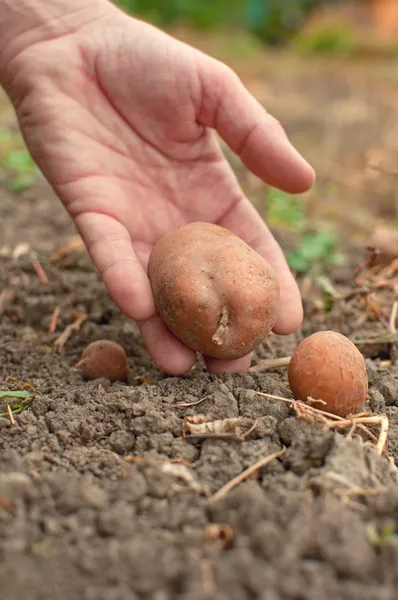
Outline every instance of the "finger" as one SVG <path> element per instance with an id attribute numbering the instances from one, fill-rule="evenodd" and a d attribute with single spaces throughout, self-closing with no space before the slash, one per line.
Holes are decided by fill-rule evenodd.
<path id="1" fill-rule="evenodd" d="M 134 251 L 129 233 L 121 223 L 114 218 L 107 215 L 87 212 L 75 217 L 75 223 L 86 245 L 92 259 L 111 296 L 122 312 L 134 320 L 140 320 L 147 319 L 156 313 L 152 292 L 148 278 Z"/>
<path id="2" fill-rule="evenodd" d="M 205 356 L 204 358 L 207 368 L 210 373 L 218 375 L 222 373 L 228 373 L 247 372 L 250 366 L 251 362 L 251 358 L 252 354 L 233 360 L 220 360 Z"/>
<path id="3" fill-rule="evenodd" d="M 196 353 L 187 347 L 170 332 L 158 316 L 155 316 L 146 321 L 138 323 L 142 338 L 153 360 L 161 370 L 170 375 L 181 375 L 186 373 L 192 368 L 196 361 Z"/>
<path id="4" fill-rule="evenodd" d="M 300 193 L 306 191 L 313 185 L 315 178 L 314 170 L 297 151 L 289 141 L 280 123 L 268 113 L 250 93 L 233 71 L 216 61 L 203 61 L 200 66 L 202 89 L 198 120 L 203 125 L 214 128 L 229 146 L 240 158 L 250 171 L 269 184 L 290 193 Z"/>
<path id="5" fill-rule="evenodd" d="M 218 223 L 232 231 L 265 258 L 275 271 L 280 285 L 280 308 L 278 318 L 273 329 L 274 332 L 283 335 L 293 333 L 301 324 L 303 317 L 303 309 L 300 291 L 287 263 L 283 253 L 279 245 L 252 204 L 244 196 Z"/>

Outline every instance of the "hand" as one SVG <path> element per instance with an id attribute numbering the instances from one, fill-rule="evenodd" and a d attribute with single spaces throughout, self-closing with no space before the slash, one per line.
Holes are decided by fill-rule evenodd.
<path id="1" fill-rule="evenodd" d="M 295 331 L 302 319 L 302 306 L 299 291 L 279 247 L 260 217 L 243 193 L 217 142 L 214 129 L 253 173 L 271 185 L 292 193 L 304 192 L 313 184 L 314 172 L 289 143 L 282 128 L 249 93 L 234 73 L 224 65 L 147 24 L 131 18 L 110 4 L 100 17 L 63 35 L 29 45 L 9 63 L 6 89 L 16 109 L 22 133 L 33 157 L 72 217 L 111 296 L 122 311 L 138 323 L 143 339 L 153 359 L 161 369 L 170 374 L 183 374 L 195 363 L 195 354 L 170 333 L 157 316 L 146 269 L 151 249 L 164 232 L 192 221 L 205 220 L 229 228 L 263 255 L 276 269 L 281 288 L 281 311 L 274 331 L 283 335 Z M 250 356 L 233 362 L 205 359 L 210 372 L 248 370 Z"/>

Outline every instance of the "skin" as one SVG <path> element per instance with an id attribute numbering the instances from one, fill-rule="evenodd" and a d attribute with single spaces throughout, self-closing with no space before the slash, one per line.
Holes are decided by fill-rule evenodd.
<path id="1" fill-rule="evenodd" d="M 0 81 L 14 106 L 28 149 L 72 218 L 113 300 L 128 317 L 137 321 L 145 344 L 154 361 L 168 374 L 186 373 L 195 362 L 195 354 L 170 333 L 157 316 L 147 272 L 147 264 L 152 247 L 165 232 L 194 221 L 207 221 L 230 229 L 260 253 L 276 269 L 281 291 L 280 315 L 273 331 L 280 334 L 290 334 L 301 324 L 302 306 L 299 291 L 281 250 L 261 218 L 243 193 L 217 142 L 215 130 L 252 172 L 269 184 L 291 193 L 305 192 L 314 182 L 314 171 L 290 144 L 281 126 L 251 95 L 233 72 L 223 64 L 147 24 L 130 17 L 105 0 L 86 2 L 79 0 L 28 0 L 11 3 L 0 0 Z M 251 362 L 248 356 L 232 361 L 205 359 L 210 372 L 246 371 Z"/>

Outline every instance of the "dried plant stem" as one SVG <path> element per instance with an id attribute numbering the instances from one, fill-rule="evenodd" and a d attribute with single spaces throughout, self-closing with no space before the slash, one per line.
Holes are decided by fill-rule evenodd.
<path id="1" fill-rule="evenodd" d="M 214 573 L 212 563 L 207 559 L 202 559 L 201 563 L 201 567 L 203 584 L 203 591 L 206 598 L 214 598 L 217 590 L 215 581 L 214 577 Z"/>
<path id="2" fill-rule="evenodd" d="M 54 333 L 56 329 L 59 315 L 60 311 L 60 307 L 59 306 L 55 308 L 52 314 L 49 326 L 49 331 L 50 333 Z"/>
<path id="3" fill-rule="evenodd" d="M 335 423 L 328 423 L 327 426 L 328 429 L 351 427 L 355 424 L 358 426 L 361 425 L 379 425 L 381 429 L 376 445 L 376 449 L 380 455 L 383 453 L 385 448 L 388 434 L 389 426 L 389 419 L 385 416 L 378 416 L 362 417 L 356 418 L 355 416 L 352 418 L 346 419 L 339 421 Z"/>
<path id="4" fill-rule="evenodd" d="M 258 461 L 234 478 L 228 482 L 209 498 L 209 503 L 213 503 L 218 501 L 224 497 L 235 487 L 240 483 L 255 473 L 260 469 L 267 465 L 275 459 L 278 458 L 284 454 L 286 450 L 284 447 L 283 449 L 268 456 Z"/>
<path id="5" fill-rule="evenodd" d="M 288 366 L 291 360 L 291 356 L 271 359 L 264 359 L 257 362 L 257 364 L 249 368 L 249 372 L 255 373 L 258 372 L 262 372 L 270 369 Z"/>
<path id="6" fill-rule="evenodd" d="M 255 392 L 259 395 L 275 400 L 282 401 L 291 405 L 295 410 L 298 416 L 307 423 L 313 423 L 318 422 L 326 429 L 342 429 L 350 427 L 348 437 L 352 436 L 356 428 L 360 428 L 368 434 L 370 438 L 375 439 L 374 434 L 369 431 L 366 425 L 380 425 L 380 432 L 375 444 L 376 449 L 379 454 L 383 454 L 386 446 L 389 428 L 389 419 L 385 416 L 373 415 L 370 413 L 362 413 L 346 418 L 318 409 L 305 402 L 293 400 L 260 392 Z"/>
<path id="7" fill-rule="evenodd" d="M 61 352 L 65 344 L 69 338 L 73 331 L 78 330 L 83 322 L 87 319 L 87 315 L 79 315 L 73 323 L 69 324 L 61 334 L 55 341 L 54 344 L 56 347 L 58 352 Z"/>
<path id="8" fill-rule="evenodd" d="M 391 312 L 389 323 L 389 329 L 392 334 L 396 334 L 397 332 L 396 328 L 396 324 L 398 309 L 398 301 L 394 301 Z"/>
<path id="9" fill-rule="evenodd" d="M 7 310 L 12 303 L 17 293 L 19 285 L 19 281 L 15 278 L 12 278 L 9 282 L 8 287 L 3 290 L 0 294 L 0 316 Z"/>
<path id="10" fill-rule="evenodd" d="M 256 392 L 256 394 L 267 398 L 284 402 L 289 404 L 292 405 L 294 404 L 295 400 L 282 397 L 266 393 L 260 392 Z"/>
<path id="11" fill-rule="evenodd" d="M 367 496 L 367 497 L 371 496 L 375 496 L 388 493 L 391 490 L 387 487 L 382 488 L 371 489 L 363 488 L 353 488 L 342 490 L 335 491 L 340 495 L 343 496 Z"/>
<path id="12" fill-rule="evenodd" d="M 34 257 L 33 259 L 32 257 L 32 265 L 38 277 L 40 282 L 43 286 L 47 285 L 49 281 L 47 276 L 38 258 Z"/>
<path id="13" fill-rule="evenodd" d="M 175 404 L 171 407 L 173 408 L 182 407 L 189 407 L 196 406 L 200 404 L 210 397 L 210 393 L 202 398 L 196 401 L 189 403 L 181 403 Z"/>
<path id="14" fill-rule="evenodd" d="M 15 424 L 15 420 L 10 406 L 11 405 L 7 404 L 7 412 L 12 426 L 13 425 Z"/>

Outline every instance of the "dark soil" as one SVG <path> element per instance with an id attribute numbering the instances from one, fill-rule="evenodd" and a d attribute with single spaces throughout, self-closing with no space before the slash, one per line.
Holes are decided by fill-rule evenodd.
<path id="1" fill-rule="evenodd" d="M 398 527 L 398 473 L 386 456 L 380 458 L 373 447 L 300 421 L 288 405 L 255 395 L 257 390 L 290 398 L 285 371 L 217 377 L 206 374 L 200 360 L 191 375 L 179 378 L 165 377 L 150 361 L 133 324 L 116 310 L 85 253 L 77 250 L 59 262 L 48 259 L 51 250 L 74 233 L 64 212 L 42 183 L 18 199 L 18 211 L 12 197 L 2 199 L 8 219 L 3 238 L 12 246 L 18 241 L 27 241 L 37 251 L 50 283 L 41 286 L 29 255 L 1 258 L 1 285 L 4 290 L 12 277 L 19 279 L 16 297 L 1 319 L 0 373 L 2 390 L 30 385 L 32 405 L 16 417 L 14 426 L 7 417 L 0 418 L 0 567 L 2 600 L 87 599 L 245 599 L 396 598 L 398 549 L 393 535 L 379 545 L 369 534 L 369 528 Z M 103 337 L 121 343 L 129 356 L 130 371 L 127 383 L 111 383 L 106 380 L 85 382 L 75 365 L 87 343 Z M 245 442 L 233 439 L 186 440 L 182 436 L 182 417 L 203 414 L 212 420 L 241 417 L 242 431 L 259 419 L 257 427 Z M 396 370 L 380 375 L 377 361 L 369 361 L 371 410 L 386 412 L 392 421 L 388 452 L 396 455 L 398 418 Z M 211 504 L 207 497 L 245 468 L 286 445 L 286 454 L 263 469 L 257 477 L 242 483 L 220 500 Z M 341 328 L 332 311 L 326 322 L 306 321 L 302 332 L 287 338 L 272 338 L 279 355 L 289 354 L 300 337 L 319 327 Z M 53 343 L 73 318 L 72 310 L 89 316 L 78 331 L 74 331 L 60 354 Z M 210 524 L 228 525 L 234 533 L 229 544 L 207 539 Z M 378 490 L 375 496 L 346 496 L 346 491 L 355 488 Z M 51 313 L 60 306 L 58 326 L 53 334 L 48 333 Z M 208 397 L 199 407 L 174 407 L 176 403 L 193 401 Z M 271 355 L 265 346 L 258 351 L 259 356 Z M 349 320 L 342 329 L 350 335 Z M 187 465 L 175 463 L 171 459 L 183 459 Z M 126 456 L 140 457 L 128 463 Z"/>
<path id="2" fill-rule="evenodd" d="M 366 436 L 347 439 L 347 431 L 336 433 L 302 422 L 288 404 L 256 395 L 258 391 L 291 398 L 285 369 L 217 377 L 207 374 L 200 359 L 189 377 L 167 377 L 152 364 L 133 323 L 119 313 L 98 277 L 86 253 L 78 249 L 57 260 L 49 258 L 75 234 L 69 219 L 46 185 L 40 181 L 27 192 L 14 196 L 2 190 L 0 292 L 15 285 L 15 297 L 0 318 L 0 390 L 29 390 L 31 403 L 11 422 L 7 415 L 0 419 L 0 600 L 211 600 L 341 600 L 396 600 L 398 583 L 398 473 L 393 461 L 398 458 L 398 369 L 382 361 L 391 358 L 391 347 L 375 350 L 367 362 L 370 384 L 369 411 L 389 416 L 390 430 L 386 454 L 380 457 Z M 315 330 L 330 328 L 350 336 L 367 336 L 383 329 L 376 319 L 360 324 L 357 306 L 337 302 L 326 314 L 310 295 L 305 301 L 306 317 L 302 329 L 292 336 L 270 338 L 278 357 L 291 354 L 298 341 Z M 120 343 L 127 352 L 130 368 L 127 382 L 85 381 L 76 366 L 87 343 L 104 338 Z M 243 441 L 232 437 L 189 440 L 182 435 L 183 417 L 202 414 L 212 421 L 238 417 L 243 432 L 258 420 L 255 430 Z M 247 467 L 284 447 L 287 452 L 214 503 L 208 497 Z M 328 274 L 335 287 L 343 292 L 352 286 L 353 270 L 362 253 L 353 247 L 349 264 Z M 24 242 L 36 253 L 50 281 L 42 286 L 32 265 L 32 254 L 11 251 Z M 88 315 L 78 330 L 73 332 L 60 353 L 55 342 L 64 329 L 79 315 Z M 56 331 L 48 333 L 53 310 L 60 309 Z M 272 356 L 265 344 L 258 349 L 253 361 Z M 175 407 L 179 403 L 190 403 L 207 397 L 199 406 Z"/>

